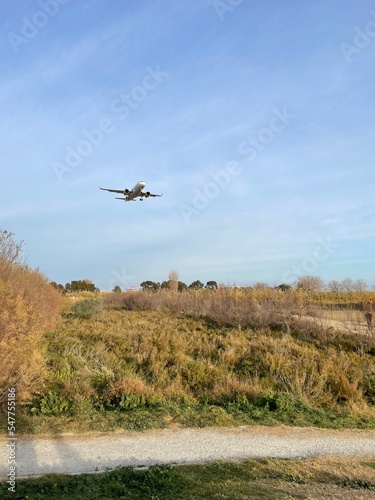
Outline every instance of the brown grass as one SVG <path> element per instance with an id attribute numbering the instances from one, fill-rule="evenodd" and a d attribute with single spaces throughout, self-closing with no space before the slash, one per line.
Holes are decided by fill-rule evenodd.
<path id="1" fill-rule="evenodd" d="M 143 293 L 119 294 L 121 307 L 145 307 L 145 303 L 152 304 L 156 311 L 134 311 L 108 308 L 114 303 L 111 295 L 101 316 L 84 322 L 68 316 L 62 318 L 54 334 L 48 337 L 48 346 L 51 366 L 49 389 L 58 390 L 61 397 L 88 400 L 100 397 L 104 401 L 111 401 L 124 395 L 142 396 L 144 402 L 173 399 L 206 400 L 218 404 L 245 396 L 249 402 L 255 402 L 264 394 L 283 393 L 314 407 L 332 407 L 343 405 L 358 412 L 371 412 L 371 406 L 375 401 L 375 369 L 373 356 L 355 351 L 352 344 L 342 344 L 341 337 L 329 339 L 329 333 L 310 322 L 306 325 L 293 318 L 292 312 L 298 312 L 298 304 L 292 303 L 286 319 L 279 319 L 278 304 L 270 303 L 269 311 L 260 311 L 254 306 L 254 316 L 243 307 L 233 323 L 236 327 L 228 326 L 228 316 L 221 321 L 217 312 L 224 315 L 225 307 L 213 301 L 221 296 L 212 291 L 205 294 L 189 294 L 181 300 L 180 295 Z M 241 295 L 232 294 L 230 301 L 241 300 Z M 229 302 L 228 309 L 234 308 L 229 314 L 234 314 L 236 308 Z M 285 321 L 290 322 L 289 331 L 285 326 Z M 190 314 L 183 314 L 182 306 Z M 178 313 L 171 314 L 169 307 Z M 214 309 L 209 311 L 208 304 Z"/>
<path id="2" fill-rule="evenodd" d="M 129 310 L 163 310 L 175 314 L 182 314 L 189 315 L 195 318 L 205 318 L 210 320 L 218 326 L 229 326 L 241 328 L 262 328 L 273 325 L 288 325 L 294 316 L 301 317 L 306 315 L 311 316 L 317 315 L 319 308 L 311 303 L 307 295 L 300 291 L 288 293 L 270 288 L 253 290 L 239 289 L 228 289 L 224 288 L 215 291 L 209 290 L 201 290 L 173 293 L 167 290 L 163 290 L 156 292 L 129 292 L 108 294 L 103 298 L 105 307 Z"/>
<path id="3" fill-rule="evenodd" d="M 40 387 L 43 373 L 44 355 L 39 346 L 41 336 L 46 329 L 53 328 L 60 304 L 60 295 L 48 283 L 47 279 L 37 270 L 32 270 L 24 265 L 16 264 L 0 258 L 0 354 L 2 363 L 0 375 L 0 387 L 1 393 L 0 402 L 4 399 L 8 387 L 16 387 L 18 398 L 21 400 L 29 396 L 35 390 Z"/>

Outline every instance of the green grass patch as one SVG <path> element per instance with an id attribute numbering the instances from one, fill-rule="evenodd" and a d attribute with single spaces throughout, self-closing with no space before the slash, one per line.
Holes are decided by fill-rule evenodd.
<path id="1" fill-rule="evenodd" d="M 173 467 L 169 466 L 154 466 L 144 470 L 121 468 L 97 474 L 83 474 L 78 476 L 50 475 L 41 478 L 17 481 L 16 493 L 8 492 L 6 483 L 0 484 L 0 497 L 4 499 L 22 499 L 39 500 L 58 498 L 62 500 L 97 499 L 161 500 L 165 499 L 184 500 L 198 500 L 221 499 L 236 500 L 248 498 L 265 499 L 316 498 L 335 493 L 335 498 L 353 499 L 358 491 L 365 493 L 374 491 L 373 470 L 355 458 L 317 459 L 300 460 L 251 460 L 240 462 L 221 462 Z"/>
<path id="2" fill-rule="evenodd" d="M 243 425 L 258 425 L 275 426 L 280 424 L 303 427 L 315 427 L 337 429 L 347 428 L 368 429 L 375 429 L 375 418 L 367 416 L 354 414 L 344 409 L 318 409 L 307 406 L 297 401 L 287 409 L 274 403 L 274 399 L 280 396 L 262 398 L 257 405 L 247 402 L 229 402 L 220 406 L 216 404 L 199 403 L 169 402 L 153 407 L 142 407 L 125 410 L 110 410 L 97 411 L 92 409 L 84 414 L 57 416 L 52 414 L 44 415 L 31 415 L 22 411 L 18 412 L 17 420 L 18 424 L 17 434 L 52 435 L 59 435 L 67 432 L 80 433 L 96 431 L 101 432 L 108 432 L 121 429 L 140 431 L 150 429 L 174 427 L 186 428 L 191 427 L 203 428 L 212 426 L 219 427 L 233 427 Z M 6 422 L 5 415 L 1 421 Z"/>

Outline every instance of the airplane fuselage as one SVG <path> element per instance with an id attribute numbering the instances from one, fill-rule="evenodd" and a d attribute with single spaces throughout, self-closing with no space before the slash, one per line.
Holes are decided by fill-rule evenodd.
<path id="1" fill-rule="evenodd" d="M 130 201 L 141 195 L 142 191 L 146 184 L 144 181 L 139 181 L 133 188 L 130 192 L 127 192 L 127 190 L 124 190 L 124 194 L 126 197 L 126 201 Z"/>

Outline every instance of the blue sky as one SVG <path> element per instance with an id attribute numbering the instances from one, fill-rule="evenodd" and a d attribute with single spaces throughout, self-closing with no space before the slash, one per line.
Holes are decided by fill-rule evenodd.
<path id="1" fill-rule="evenodd" d="M 166 280 L 171 269 L 177 270 L 181 280 L 188 284 L 195 280 L 242 284 L 293 282 L 298 275 L 311 274 L 327 279 L 362 278 L 370 285 L 375 284 L 374 157 L 375 4 L 369 1 L 241 0 L 136 0 L 106 2 L 102 0 L 22 0 L 3 0 L 0 5 L 1 31 L 0 55 L 1 135 L 2 170 L 0 228 L 14 232 L 17 239 L 24 240 L 30 266 L 39 268 L 52 280 L 65 284 L 71 280 L 89 278 L 101 289 L 110 290 L 118 283 L 123 289 L 149 279 L 156 281 Z M 138 180 L 145 180 L 147 189 L 164 197 L 128 203 L 116 200 L 114 194 L 98 190 L 98 185 L 111 188 L 131 188 Z"/>

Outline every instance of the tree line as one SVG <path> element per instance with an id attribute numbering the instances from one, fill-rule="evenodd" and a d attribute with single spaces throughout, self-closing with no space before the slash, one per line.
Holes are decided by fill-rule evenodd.
<path id="1" fill-rule="evenodd" d="M 295 289 L 310 292 L 326 291 L 339 293 L 340 292 L 359 292 L 368 290 L 368 284 L 362 279 L 358 279 L 354 280 L 348 277 L 342 280 L 333 280 L 326 282 L 321 278 L 317 276 L 306 275 L 298 277 L 294 284 L 283 283 L 276 286 L 272 286 L 266 283 L 258 282 L 251 286 L 241 287 L 250 289 L 271 288 L 279 289 L 286 292 L 286 291 Z M 199 280 L 195 280 L 189 285 L 177 279 L 169 279 L 161 282 L 157 282 L 150 280 L 143 281 L 139 286 L 144 291 L 173 290 L 171 291 L 181 292 L 189 290 L 200 290 L 205 289 L 212 290 L 216 290 L 220 287 L 217 282 L 213 280 L 207 281 L 205 284 Z M 93 292 L 97 292 L 101 290 L 89 279 L 82 280 L 73 280 L 65 285 L 59 284 L 53 281 L 49 283 L 56 289 L 62 293 L 72 293 L 84 291 Z M 112 292 L 122 292 L 121 286 L 117 285 L 113 288 Z"/>
<path id="2" fill-rule="evenodd" d="M 62 293 L 69 293 L 85 291 L 92 292 L 96 292 L 100 291 L 91 280 L 87 279 L 82 280 L 74 280 L 69 283 L 66 283 L 66 285 L 59 284 L 53 281 L 49 283 L 56 289 Z"/>
<path id="3" fill-rule="evenodd" d="M 195 280 L 189 285 L 179 280 L 168 280 L 161 282 L 156 282 L 148 280 L 141 283 L 140 286 L 142 290 L 155 291 L 163 289 L 169 289 L 181 292 L 183 291 L 190 290 L 209 289 L 214 290 L 218 289 L 218 285 L 216 281 L 208 281 L 205 286 L 200 280 Z"/>
<path id="4" fill-rule="evenodd" d="M 218 285 L 216 281 L 208 281 L 205 286 L 200 280 L 195 280 L 189 285 L 187 285 L 181 281 L 167 280 L 160 283 L 149 280 L 140 283 L 140 289 L 147 291 L 155 291 L 163 289 L 169 289 L 179 291 L 181 292 L 186 290 L 209 289 L 214 290 L 218 289 Z M 64 286 L 53 281 L 49 283 L 56 289 L 62 293 L 71 293 L 84 291 L 95 292 L 101 291 L 92 281 L 88 279 L 82 280 L 74 280 Z M 111 290 L 114 292 L 122 292 L 121 286 L 117 285 Z"/>

